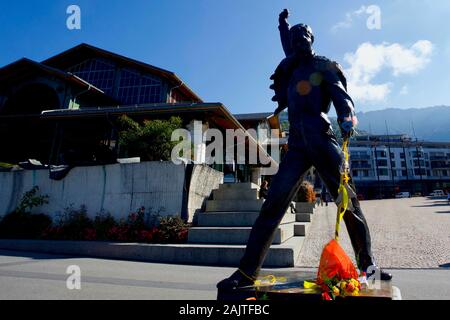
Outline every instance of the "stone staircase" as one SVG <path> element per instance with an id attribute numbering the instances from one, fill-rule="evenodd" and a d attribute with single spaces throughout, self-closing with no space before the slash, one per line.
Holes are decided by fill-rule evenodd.
<path id="1" fill-rule="evenodd" d="M 252 227 L 258 216 L 264 200 L 258 198 L 258 186 L 251 183 L 241 183 L 237 184 L 221 184 L 218 189 L 213 191 L 212 200 L 207 200 L 205 212 L 198 214 L 196 218 L 196 226 L 190 229 L 188 237 L 188 245 L 197 246 L 203 246 L 205 253 L 204 259 L 213 264 L 217 264 L 229 266 L 237 266 L 244 252 Z M 311 221 L 314 206 L 310 205 L 297 203 L 295 206 L 297 213 L 293 214 L 289 210 L 285 215 L 280 225 L 277 229 L 275 236 L 264 265 L 266 267 L 293 267 L 299 255 L 303 242 Z M 214 257 L 219 260 L 213 262 Z"/>

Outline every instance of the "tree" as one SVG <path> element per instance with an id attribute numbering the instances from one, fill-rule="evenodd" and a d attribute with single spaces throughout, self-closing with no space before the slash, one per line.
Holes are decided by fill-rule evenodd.
<path id="1" fill-rule="evenodd" d="M 139 157 L 144 161 L 168 161 L 171 157 L 171 152 L 173 148 L 177 143 L 171 141 L 172 132 L 182 127 L 182 121 L 180 117 L 172 117 L 168 120 L 146 120 L 141 124 L 123 114 L 118 120 L 119 128 L 119 140 L 120 156 L 129 157 Z"/>

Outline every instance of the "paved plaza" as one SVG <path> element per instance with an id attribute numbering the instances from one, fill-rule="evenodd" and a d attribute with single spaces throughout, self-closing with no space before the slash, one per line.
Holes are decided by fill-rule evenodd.
<path id="1" fill-rule="evenodd" d="M 372 201 L 362 201 L 361 205 L 371 231 L 373 252 L 379 265 L 384 268 L 431 268 L 450 267 L 450 206 L 445 199 L 410 198 L 408 199 L 396 199 Z M 333 203 L 327 207 L 319 207 L 315 213 L 305 242 L 300 255 L 298 265 L 304 267 L 318 267 L 321 251 L 326 243 L 333 238 L 336 219 L 336 207 Z M 341 242 L 345 250 L 353 259 L 353 252 L 345 225 L 342 222 L 341 233 Z"/>
<path id="2" fill-rule="evenodd" d="M 233 272 L 235 268 L 206 267 L 149 263 L 73 257 L 0 250 L 0 300 L 22 299 L 83 300 L 99 299 L 104 300 L 128 299 L 139 300 L 216 300 L 216 293 L 215 284 L 219 281 Z M 450 299 L 450 268 L 441 268 L 437 269 L 418 269 L 410 270 L 390 269 L 394 276 L 393 284 L 401 289 L 402 299 Z M 66 282 L 69 276 L 66 272 L 68 267 L 74 265 L 79 266 L 81 271 L 81 290 L 68 290 Z M 316 269 L 290 268 L 288 269 L 275 269 L 279 271 L 314 271 Z M 266 269 L 265 272 L 275 271 Z"/>
<path id="3" fill-rule="evenodd" d="M 164 264 L 87 258 L 0 250 L 0 300 L 19 299 L 72 299 L 79 300 L 102 299 L 183 300 L 216 300 L 215 284 L 232 273 L 236 269 L 228 268 Z M 385 268 L 394 275 L 394 285 L 400 288 L 403 299 L 450 299 L 450 208 L 443 200 L 430 200 L 422 198 L 362 202 L 372 232 L 374 249 L 380 265 Z M 300 258 L 300 265 L 295 268 L 278 269 L 274 271 L 315 271 L 323 245 L 333 236 L 335 213 L 335 206 L 317 210 Z M 68 266 L 79 266 L 81 273 L 81 289 L 68 290 L 67 280 L 70 275 L 66 273 Z M 342 232 L 342 242 L 347 252 L 352 253 L 344 226 Z M 269 272 L 275 270 L 263 270 Z"/>

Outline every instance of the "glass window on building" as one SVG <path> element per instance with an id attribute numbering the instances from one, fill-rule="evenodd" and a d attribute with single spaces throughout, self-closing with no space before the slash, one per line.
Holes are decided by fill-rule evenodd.
<path id="1" fill-rule="evenodd" d="M 410 153 L 411 157 L 415 158 L 419 158 L 423 157 L 423 152 L 419 151 L 420 152 L 414 151 Z"/>
<path id="2" fill-rule="evenodd" d="M 381 176 L 389 176 L 388 170 L 386 169 L 378 169 L 378 175 Z"/>
<path id="3" fill-rule="evenodd" d="M 370 157 L 368 153 L 364 151 L 356 151 L 352 152 L 352 157 L 355 159 L 369 159 Z"/>
<path id="4" fill-rule="evenodd" d="M 140 94 L 140 103 L 157 103 L 162 102 L 161 98 L 162 84 L 160 80 L 153 77 L 149 75 L 146 75 L 142 77 L 142 78 Z"/>
<path id="5" fill-rule="evenodd" d="M 431 152 L 430 155 L 431 158 L 436 159 L 441 159 L 445 157 L 446 156 L 444 152 Z"/>
<path id="6" fill-rule="evenodd" d="M 425 164 L 424 160 L 417 161 L 419 160 L 414 160 L 414 166 L 416 167 L 420 166 L 424 167 L 425 165 Z"/>
<path id="7" fill-rule="evenodd" d="M 387 167 L 387 160 L 377 160 L 377 166 Z"/>
<path id="8" fill-rule="evenodd" d="M 162 84 L 160 80 L 149 75 L 142 75 L 137 71 L 130 69 L 122 69 L 118 93 L 118 99 L 124 104 L 134 104 L 157 103 L 161 102 L 161 90 Z"/>
<path id="9" fill-rule="evenodd" d="M 139 93 L 140 81 L 141 79 L 139 73 L 128 70 L 122 70 L 121 73 L 120 83 L 118 93 L 118 99 L 124 104 L 134 104 L 138 103 L 139 97 Z"/>
<path id="10" fill-rule="evenodd" d="M 424 169 L 414 169 L 414 174 L 417 176 L 421 176 L 419 175 L 425 176 L 426 174 L 426 170 Z"/>
<path id="11" fill-rule="evenodd" d="M 86 81 L 105 92 L 106 94 L 111 95 L 113 90 L 115 75 L 115 65 L 108 60 L 100 58 L 93 59 L 89 59 L 66 70 L 67 71 Z"/>
<path id="12" fill-rule="evenodd" d="M 386 158 L 387 156 L 387 155 L 386 151 L 376 151 L 376 155 L 377 157 Z"/>
<path id="13" fill-rule="evenodd" d="M 370 163 L 369 165 L 368 161 L 351 161 L 351 164 L 353 168 L 370 168 Z"/>
<path id="14" fill-rule="evenodd" d="M 406 177 L 407 175 L 407 170 L 402 170 L 401 173 L 402 176 Z"/>
<path id="15" fill-rule="evenodd" d="M 403 151 L 401 154 L 400 152 L 400 157 L 401 159 L 405 159 L 405 154 Z"/>

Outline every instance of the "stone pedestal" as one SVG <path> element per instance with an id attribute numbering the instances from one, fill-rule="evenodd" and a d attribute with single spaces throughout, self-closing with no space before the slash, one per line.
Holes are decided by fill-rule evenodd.
<path id="1" fill-rule="evenodd" d="M 234 301 L 245 300 L 251 298 L 255 298 L 258 300 L 281 300 L 318 301 L 322 300 L 321 291 L 317 289 L 305 289 L 303 285 L 304 281 L 314 281 L 316 274 L 311 272 L 289 271 L 291 272 L 278 272 L 261 274 L 258 280 L 261 280 L 261 284 L 259 287 L 253 286 L 245 287 L 231 291 L 219 291 L 217 299 L 220 301 Z M 380 301 L 401 300 L 400 290 L 392 285 L 392 281 L 380 281 L 380 285 L 378 289 L 362 288 L 359 296 L 353 297 L 337 298 L 339 299 L 358 300 L 373 300 Z M 278 281 L 274 284 L 270 284 L 270 276 L 274 276 Z"/>

